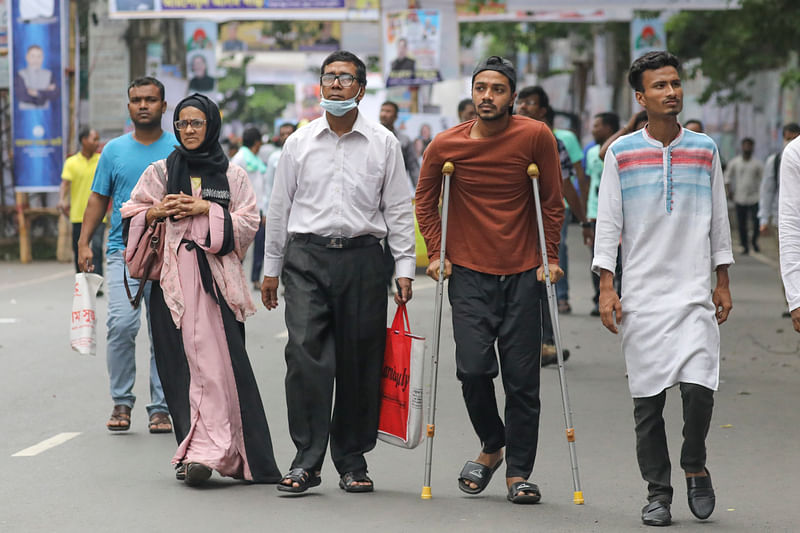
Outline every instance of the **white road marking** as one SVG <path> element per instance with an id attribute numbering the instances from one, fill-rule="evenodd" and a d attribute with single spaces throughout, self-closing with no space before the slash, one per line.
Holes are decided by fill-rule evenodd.
<path id="1" fill-rule="evenodd" d="M 19 320 L 15 318 L 0 318 L 0 324 L 13 324 L 17 322 Z"/>
<path id="2" fill-rule="evenodd" d="M 275 337 L 277 339 L 288 339 L 289 335 L 288 330 L 285 330 L 280 333 L 276 334 Z"/>
<path id="3" fill-rule="evenodd" d="M 32 285 L 65 277 L 74 276 L 75 272 L 71 269 L 37 278 L 3 284 L 0 284 L 0 290 L 16 288 Z"/>
<path id="4" fill-rule="evenodd" d="M 64 433 L 60 433 L 28 448 L 22 450 L 12 455 L 12 457 L 30 457 L 35 456 L 41 453 L 66 442 L 76 437 L 82 433 L 78 432 L 66 432 Z"/>

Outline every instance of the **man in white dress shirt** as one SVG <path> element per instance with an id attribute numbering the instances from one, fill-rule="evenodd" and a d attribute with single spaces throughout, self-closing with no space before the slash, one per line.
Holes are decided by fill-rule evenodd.
<path id="1" fill-rule="evenodd" d="M 634 61 L 628 76 L 638 103 L 646 109 L 649 123 L 642 130 L 619 138 L 607 151 L 599 190 L 593 271 L 601 276 L 599 307 L 603 324 L 615 334 L 621 324 L 623 349 L 634 406 L 637 458 L 643 479 L 648 483 L 648 503 L 642 510 L 642 520 L 646 525 L 663 526 L 670 525 L 673 490 L 670 481 L 671 468 L 662 413 L 668 388 L 679 385 L 683 404 L 684 429 L 680 463 L 685 473 L 689 508 L 696 517 L 704 520 L 714 511 L 715 495 L 706 464 L 705 442 L 713 410 L 713 392 L 719 384 L 720 335 L 718 325 L 726 320 L 732 307 L 727 269 L 733 260 L 723 178 L 718 150 L 711 138 L 682 128 L 676 119 L 683 106 L 679 59 L 667 52 L 651 52 Z M 613 283 L 619 241 L 622 237 L 622 300 L 617 296 Z M 716 270 L 716 286 L 711 294 L 711 270 Z"/>
<path id="2" fill-rule="evenodd" d="M 270 311 L 278 306 L 278 275 L 282 276 L 286 305 L 285 318 L 289 336 L 285 354 L 287 373 L 285 381 L 290 434 L 298 450 L 290 469 L 277 488 L 286 492 L 302 492 L 321 483 L 320 474 L 329 436 L 332 460 L 340 476 L 339 487 L 348 492 L 369 492 L 373 490 L 364 455 L 375 447 L 379 415 L 380 379 L 384 355 L 387 306 L 380 239 L 385 237 L 395 259 L 397 280 L 401 290 L 394 299 L 399 304 L 409 301 L 416 262 L 412 199 L 399 141 L 389 130 L 359 114 L 358 104 L 365 94 L 366 66 L 357 56 L 347 51 L 336 51 L 323 61 L 320 78 L 324 115 L 291 135 L 286 141 L 277 168 L 267 219 L 262 302 Z"/>
<path id="3" fill-rule="evenodd" d="M 781 159 L 779 175 L 779 213 L 778 218 L 781 273 L 794 329 L 800 333 L 800 137 L 797 137 L 788 144 L 784 150 Z"/>

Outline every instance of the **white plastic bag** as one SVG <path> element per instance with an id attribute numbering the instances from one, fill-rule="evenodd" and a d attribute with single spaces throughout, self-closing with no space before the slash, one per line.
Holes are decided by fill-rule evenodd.
<path id="1" fill-rule="evenodd" d="M 102 276 L 92 273 L 76 273 L 75 278 L 71 321 L 70 344 L 72 349 L 82 354 L 94 355 L 96 351 L 96 294 L 103 280 Z"/>

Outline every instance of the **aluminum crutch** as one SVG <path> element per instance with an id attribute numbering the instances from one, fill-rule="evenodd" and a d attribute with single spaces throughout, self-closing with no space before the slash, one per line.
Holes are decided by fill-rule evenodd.
<path id="1" fill-rule="evenodd" d="M 539 167 L 532 162 L 527 169 L 527 174 L 532 180 L 538 226 L 539 239 L 542 256 L 544 275 L 547 293 L 548 305 L 556 346 L 556 350 L 563 407 L 566 429 L 566 435 L 569 448 L 574 491 L 573 496 L 573 502 L 579 505 L 584 503 L 583 493 L 581 489 L 575 444 L 575 434 L 573 425 L 564 364 L 556 298 L 553 284 L 551 283 L 544 230 L 539 190 Z"/>
<path id="2" fill-rule="evenodd" d="M 436 290 L 434 314 L 434 330 L 432 344 L 432 362 L 430 383 L 431 397 L 428 414 L 428 422 L 426 430 L 427 437 L 424 481 L 421 496 L 424 500 L 431 499 L 431 474 L 433 443 L 435 431 L 435 418 L 437 391 L 439 351 L 443 295 L 445 275 L 445 261 L 450 179 L 455 167 L 452 162 L 445 162 L 442 168 L 444 184 L 441 220 L 441 243 L 439 273 Z"/>

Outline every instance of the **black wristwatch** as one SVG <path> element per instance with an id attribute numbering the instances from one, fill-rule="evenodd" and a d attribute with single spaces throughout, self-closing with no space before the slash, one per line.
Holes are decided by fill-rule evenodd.
<path id="1" fill-rule="evenodd" d="M 586 222 L 581 222 L 580 224 L 582 228 L 590 228 L 592 227 L 592 223 L 588 221 L 584 221 Z"/>

